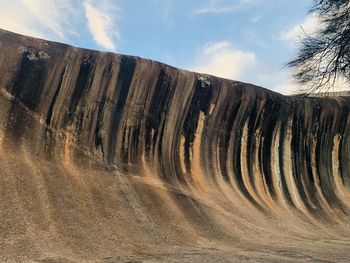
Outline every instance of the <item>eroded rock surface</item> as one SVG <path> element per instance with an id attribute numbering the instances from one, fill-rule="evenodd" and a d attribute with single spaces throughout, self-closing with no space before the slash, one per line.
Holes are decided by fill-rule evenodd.
<path id="1" fill-rule="evenodd" d="M 87 260 L 105 262 L 238 262 L 247 261 L 258 262 L 347 261 L 350 256 L 350 173 L 350 122 L 348 97 L 324 98 L 303 98 L 283 96 L 257 86 L 181 70 L 153 61 L 134 57 L 81 49 L 62 44 L 26 37 L 0 30 L 0 261 L 33 260 L 47 262 L 78 262 Z"/>

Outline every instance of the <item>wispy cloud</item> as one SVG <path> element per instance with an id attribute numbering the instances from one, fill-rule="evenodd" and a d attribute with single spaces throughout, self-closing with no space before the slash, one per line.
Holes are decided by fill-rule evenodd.
<path id="1" fill-rule="evenodd" d="M 229 1 L 211 0 L 206 7 L 199 8 L 194 10 L 193 13 L 196 14 L 200 15 L 209 14 L 216 14 L 229 13 L 237 11 L 250 6 L 258 2 L 258 0 L 239 0 Z"/>
<path id="2" fill-rule="evenodd" d="M 90 31 L 92 37 L 97 44 L 108 50 L 115 50 L 117 41 L 119 38 L 119 34 L 116 25 L 120 13 L 118 7 L 112 4 L 112 0 L 97 0 L 93 1 L 85 0 L 19 0 L 1 1 L 0 18 L 0 28 L 6 29 L 18 33 L 58 41 L 62 41 L 74 44 L 70 40 L 75 38 L 81 34 Z"/>
<path id="3" fill-rule="evenodd" d="M 291 41 L 295 43 L 299 42 L 301 40 L 307 35 L 311 35 L 317 32 L 317 31 L 320 27 L 320 20 L 318 16 L 314 14 L 310 14 L 301 22 L 297 24 L 292 26 L 288 29 L 281 32 L 280 37 L 281 40 Z"/>
<path id="4" fill-rule="evenodd" d="M 188 68 L 197 72 L 215 75 L 220 77 L 232 79 L 240 79 L 245 74 L 247 70 L 252 70 L 257 64 L 257 62 L 255 54 L 251 52 L 245 51 L 235 48 L 233 44 L 224 40 L 223 42 L 210 43 L 199 49 L 193 63 L 194 64 Z"/>
<path id="5" fill-rule="evenodd" d="M 10 1 L 2 1 L 5 3 L 1 3 L 0 16 L 0 27 L 19 33 L 40 37 L 45 37 L 56 40 L 65 40 L 70 34 L 76 34 L 74 30 L 74 18 L 80 16 L 76 13 L 80 10 L 75 8 L 79 1 L 77 0 L 58 0 L 54 1 L 38 0 L 14 0 Z"/>
<path id="6" fill-rule="evenodd" d="M 172 28 L 174 23 L 173 19 L 173 15 L 175 7 L 175 0 L 153 0 L 153 2 L 157 8 L 158 12 L 160 16 L 163 21 L 164 25 L 169 28 Z"/>
<path id="7" fill-rule="evenodd" d="M 257 72 L 257 80 L 259 83 L 263 83 L 263 85 L 267 88 L 286 95 L 294 94 L 298 93 L 301 89 L 301 87 L 296 84 L 293 80 L 291 72 L 287 69 L 271 69 L 267 67 L 266 67 Z"/>
<path id="8" fill-rule="evenodd" d="M 93 37 L 96 43 L 105 48 L 109 50 L 116 50 L 115 39 L 119 39 L 119 33 L 116 24 L 117 15 L 119 11 L 118 7 L 110 3 L 106 4 L 104 1 L 104 5 L 100 5 L 98 6 L 94 5 L 87 0 L 84 4 L 85 15 L 88 22 L 88 26 L 89 30 Z"/>
<path id="9" fill-rule="evenodd" d="M 34 20 L 35 20 L 45 28 L 45 30 L 50 30 L 61 39 L 65 39 L 69 33 L 74 33 L 74 27 L 73 18 L 78 16 L 77 15 L 78 10 L 75 7 L 80 3 L 75 0 L 58 0 L 54 1 L 40 0 L 22 0 L 24 7 L 32 16 Z"/>
<path id="10" fill-rule="evenodd" d="M 262 17 L 262 15 L 259 15 L 251 17 L 249 21 L 252 23 L 256 23 L 260 21 Z"/>
<path id="11" fill-rule="evenodd" d="M 0 16 L 0 27 L 17 33 L 34 36 L 39 37 L 43 37 L 43 34 L 36 29 L 32 25 L 34 20 L 28 18 L 27 12 L 25 11 L 21 2 L 17 1 L 6 1 L 3 3 L 1 3 Z M 13 10 L 16 10 L 16 16 L 13 15 Z"/>

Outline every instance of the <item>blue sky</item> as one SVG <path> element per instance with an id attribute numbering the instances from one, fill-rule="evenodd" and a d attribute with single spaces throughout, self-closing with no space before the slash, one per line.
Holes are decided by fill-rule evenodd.
<path id="1" fill-rule="evenodd" d="M 0 27 L 16 32 L 71 44 L 76 46 L 139 56 L 156 60 L 178 67 L 252 83 L 286 94 L 293 93 L 296 88 L 290 79 L 290 71 L 281 68 L 294 54 L 303 30 L 311 34 L 318 26 L 317 18 L 307 13 L 313 2 L 309 0 L 145 0 L 0 0 Z"/>

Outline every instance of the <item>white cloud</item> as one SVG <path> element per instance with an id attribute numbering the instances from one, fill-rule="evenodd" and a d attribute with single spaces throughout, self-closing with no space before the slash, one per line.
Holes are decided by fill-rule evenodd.
<path id="1" fill-rule="evenodd" d="M 295 44 L 300 42 L 306 36 L 311 36 L 318 32 L 322 28 L 322 24 L 318 15 L 314 14 L 310 14 L 300 23 L 291 27 L 287 30 L 283 31 L 280 35 L 280 40 L 286 41 L 292 44 L 295 48 Z M 305 92 L 308 90 L 312 90 L 312 84 L 306 84 L 305 86 L 301 86 L 298 84 L 296 84 L 291 75 L 291 71 L 286 74 L 281 74 L 281 79 L 274 88 L 276 90 L 285 94 L 289 94 L 297 92 Z M 330 83 L 322 88 L 316 92 L 323 92 L 328 90 L 337 92 L 340 91 L 349 90 L 349 82 L 344 79 L 345 78 L 338 77 L 334 83 Z"/>
<path id="2" fill-rule="evenodd" d="M 74 29 L 75 22 L 74 17 L 80 17 L 76 15 L 79 9 L 76 9 L 76 5 L 79 4 L 79 0 L 58 0 L 54 1 L 38 0 L 13 0 L 11 1 L 5 1 L 1 3 L 0 16 L 0 27 L 18 33 L 55 40 L 64 40 L 71 35 L 75 34 Z"/>
<path id="3" fill-rule="evenodd" d="M 32 26 L 33 20 L 28 17 L 27 13 L 22 4 L 18 1 L 6 1 L 3 3 L 1 3 L 0 16 L 0 28 L 12 31 L 17 33 L 39 37 L 43 37 L 43 34 L 38 30 Z M 16 10 L 16 16 L 14 16 L 13 11 Z"/>
<path id="4" fill-rule="evenodd" d="M 85 15 L 88 22 L 88 27 L 92 35 L 94 40 L 101 46 L 107 49 L 112 50 L 116 49 L 115 43 L 115 39 L 119 39 L 119 33 L 115 25 L 117 16 L 112 14 L 118 14 L 118 8 L 110 3 L 103 2 L 103 5 L 97 6 L 91 4 L 90 2 L 86 1 L 84 4 Z"/>
<path id="5" fill-rule="evenodd" d="M 232 43 L 224 41 L 224 42 L 211 43 L 204 46 L 198 51 L 194 62 L 190 69 L 197 72 L 215 75 L 215 76 L 232 79 L 239 79 L 243 77 L 246 73 L 253 70 L 257 67 L 257 62 L 255 54 L 251 52 L 241 50 L 234 47 Z"/>
<path id="6" fill-rule="evenodd" d="M 298 93 L 301 89 L 301 87 L 296 84 L 293 79 L 290 71 L 285 69 L 276 70 L 271 70 L 267 68 L 264 69 L 257 77 L 257 81 L 262 84 L 267 88 L 285 95 L 289 95 Z"/>
<path id="7" fill-rule="evenodd" d="M 286 95 L 301 93 L 306 93 L 309 91 L 313 90 L 313 86 L 311 84 L 301 85 L 297 83 L 292 77 L 290 73 L 286 72 L 281 72 L 273 77 L 276 83 L 271 86 L 271 89 Z M 318 90 L 313 91 L 316 95 L 318 93 L 329 92 L 334 92 L 349 91 L 349 82 L 344 78 L 338 77 L 335 82 L 325 86 Z"/>
<path id="8" fill-rule="evenodd" d="M 79 3 L 75 0 L 72 1 L 68 0 L 58 0 L 54 1 L 40 0 L 21 0 L 22 3 L 27 12 L 29 12 L 35 21 L 38 26 L 38 24 L 42 25 L 43 29 L 47 29 L 51 31 L 61 39 L 65 39 L 68 33 L 73 31 L 73 23 L 72 18 L 76 17 L 76 13 L 75 6 Z"/>
<path id="9" fill-rule="evenodd" d="M 258 15 L 251 17 L 249 21 L 252 23 L 256 23 L 260 21 L 262 17 L 262 15 Z"/>
<path id="10" fill-rule="evenodd" d="M 301 89 L 293 81 L 291 77 L 291 72 L 276 68 L 272 68 L 259 61 L 256 55 L 252 52 L 239 49 L 234 46 L 232 42 L 225 41 L 206 44 L 197 50 L 192 65 L 186 68 L 195 72 L 204 73 L 220 77 L 256 84 L 286 95 L 296 93 Z"/>
<path id="11" fill-rule="evenodd" d="M 0 13 L 0 28 L 12 31 L 17 33 L 58 41 L 62 41 L 70 43 L 73 38 L 90 31 L 93 38 L 101 47 L 110 50 L 116 50 L 116 40 L 120 38 L 116 27 L 116 21 L 120 10 L 112 4 L 112 0 L 99 0 L 95 1 L 79 0 L 18 0 L 4 1 L 0 0 L 1 4 Z"/>
<path id="12" fill-rule="evenodd" d="M 216 0 L 210 0 L 208 6 L 206 7 L 195 9 L 193 13 L 201 15 L 206 14 L 210 14 L 210 13 L 214 14 L 229 13 L 234 12 L 243 8 L 245 8 L 254 4 L 258 1 L 256 0 L 238 0 L 233 2 L 235 3 L 226 3 L 227 1 L 223 4 L 219 3 L 224 1 Z"/>
<path id="13" fill-rule="evenodd" d="M 314 14 L 310 14 L 300 23 L 286 30 L 281 33 L 280 38 L 281 40 L 292 41 L 295 43 L 300 41 L 301 40 L 307 35 L 312 35 L 317 32 L 317 31 L 320 27 L 320 20 L 318 16 Z"/>
<path id="14" fill-rule="evenodd" d="M 302 85 L 296 82 L 292 75 L 291 71 L 286 69 L 282 69 L 274 72 L 272 71 L 267 71 L 257 76 L 260 83 L 266 83 L 266 87 L 270 89 L 283 94 L 288 95 L 307 92 L 313 89 L 312 84 L 306 84 Z M 323 92 L 337 92 L 349 90 L 349 82 L 344 78 L 340 77 L 336 79 L 334 85 L 330 83 L 319 90 L 314 93 Z"/>

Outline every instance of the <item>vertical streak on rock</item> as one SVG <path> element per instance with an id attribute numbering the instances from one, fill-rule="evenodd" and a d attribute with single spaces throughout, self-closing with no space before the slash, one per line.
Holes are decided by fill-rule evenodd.
<path id="1" fill-rule="evenodd" d="M 77 77 L 73 91 L 71 96 L 67 114 L 66 115 L 64 121 L 64 126 L 70 125 L 73 120 L 75 113 L 79 103 L 83 98 L 88 91 L 92 82 L 92 78 L 94 77 L 94 72 L 96 60 L 94 57 L 90 56 L 89 57 L 84 59 L 80 66 L 79 72 Z M 78 121 L 79 123 L 79 118 Z"/>
<path id="2" fill-rule="evenodd" d="M 223 179 L 228 183 L 230 179 L 227 172 L 226 167 L 227 158 L 229 141 L 234 131 L 233 126 L 234 128 L 234 123 L 237 117 L 241 113 L 240 108 L 242 103 L 241 99 L 237 101 L 232 102 L 234 103 L 226 104 L 223 115 L 223 123 L 221 131 L 220 130 L 221 135 L 219 138 L 218 145 L 219 161 L 220 169 L 220 173 L 223 177 Z"/>
<path id="3" fill-rule="evenodd" d="M 329 212 L 331 210 L 329 206 L 328 207 L 328 202 L 324 196 L 322 187 L 320 181 L 321 183 L 320 173 L 318 169 L 316 164 L 317 162 L 317 155 L 316 151 L 317 147 L 317 138 L 315 134 L 315 137 L 310 140 L 310 146 L 311 150 L 306 159 L 307 160 L 307 164 L 311 167 L 308 176 L 313 177 L 313 185 L 315 189 L 312 193 L 312 195 L 310 194 L 308 195 L 312 198 L 313 202 L 311 204 L 311 212 L 317 216 L 319 218 L 325 220 L 329 220 L 328 216 L 327 211 Z"/>
<path id="4" fill-rule="evenodd" d="M 54 113 L 54 109 L 57 99 L 58 96 L 60 92 L 63 81 L 67 69 L 67 65 L 62 71 L 60 75 L 59 82 L 53 97 L 51 101 L 45 121 L 47 126 L 50 126 L 53 113 Z"/>
<path id="5" fill-rule="evenodd" d="M 334 146 L 332 152 L 332 172 L 334 176 L 335 192 L 338 196 L 339 199 L 343 201 L 348 210 L 350 206 L 345 200 L 350 200 L 350 194 L 346 189 L 343 182 L 341 174 L 340 160 L 339 156 L 340 152 L 340 135 L 338 134 L 334 139 Z"/>
<path id="6" fill-rule="evenodd" d="M 37 104 L 40 100 L 41 92 L 44 86 L 46 78 L 47 70 L 47 60 L 43 58 L 37 57 L 39 51 L 33 48 L 29 48 L 28 51 L 23 52 L 22 59 L 19 67 L 18 72 L 12 82 L 7 88 L 11 93 L 15 97 L 30 109 L 34 110 Z"/>
<path id="7" fill-rule="evenodd" d="M 257 196 L 262 203 L 264 207 L 269 207 L 269 202 L 272 197 L 269 197 L 268 188 L 266 185 L 266 181 L 263 168 L 264 164 L 264 157 L 263 152 L 264 142 L 266 139 L 264 136 L 264 131 L 262 127 L 265 121 L 266 115 L 264 108 L 266 107 L 265 98 L 258 98 L 256 102 L 257 106 L 256 107 L 256 112 L 255 116 L 256 116 L 254 127 L 252 135 L 247 135 L 252 138 L 252 142 L 254 145 L 253 150 L 250 155 L 253 161 L 251 168 L 253 172 L 252 175 L 254 188 Z"/>
<path id="8" fill-rule="evenodd" d="M 316 171 L 318 171 L 320 182 L 320 196 L 319 200 L 323 201 L 322 208 L 329 213 L 330 218 L 337 219 L 333 215 L 336 210 L 341 214 L 347 213 L 347 209 L 338 198 L 334 192 L 335 185 L 334 184 L 334 176 L 332 173 L 332 157 L 334 132 L 332 128 L 332 123 L 337 117 L 337 109 L 336 105 L 332 105 L 331 109 L 328 105 L 322 109 L 320 116 L 320 122 L 319 133 L 317 137 L 317 143 L 315 151 L 316 163 L 315 161 Z M 321 134 L 324 134 L 328 136 L 322 136 Z"/>
<path id="9" fill-rule="evenodd" d="M 202 154 L 201 154 L 203 150 L 202 143 L 202 138 L 204 130 L 206 119 L 204 112 L 200 112 L 195 138 L 193 145 L 193 160 L 192 164 L 193 178 L 194 184 L 200 188 L 206 189 L 208 188 L 207 184 L 203 175 L 202 164 Z"/>
<path id="10" fill-rule="evenodd" d="M 195 76 L 193 73 L 184 72 L 180 72 L 177 77 L 177 85 L 174 91 L 174 94 L 170 103 L 170 109 L 168 116 L 166 116 L 166 121 L 164 127 L 164 132 L 162 140 L 163 147 L 162 152 L 163 167 L 165 172 L 175 184 L 179 182 L 187 185 L 191 180 L 190 173 L 185 176 L 182 175 L 179 158 L 177 150 L 181 135 L 186 120 L 184 117 L 189 110 L 191 106 L 192 97 L 194 92 Z M 177 110 L 170 110 L 175 108 Z"/>
<path id="11" fill-rule="evenodd" d="M 186 169 L 187 173 L 190 177 L 190 180 L 195 180 L 201 178 L 200 160 L 199 151 L 201 143 L 201 138 L 205 119 L 204 114 L 208 114 L 211 98 L 211 92 L 210 81 L 203 78 L 204 79 L 197 79 L 194 84 L 193 92 L 191 95 L 191 99 L 189 103 L 189 108 L 186 115 L 184 122 L 183 131 L 183 135 L 185 139 L 184 146 L 184 156 L 180 156 L 180 158 L 184 158 L 184 162 Z"/>
<path id="12" fill-rule="evenodd" d="M 294 175 L 294 174 L 293 151 L 297 150 L 293 144 L 292 135 L 293 128 L 294 124 L 293 125 L 294 119 L 292 118 L 288 120 L 288 124 L 286 128 L 286 134 L 284 138 L 283 145 L 284 152 L 283 157 L 283 161 L 280 163 L 283 163 L 283 172 L 286 183 L 287 189 L 288 189 L 287 193 L 289 193 L 292 201 L 296 208 L 302 212 L 306 215 L 308 215 L 308 212 L 302 200 L 298 190 Z"/>
<path id="13" fill-rule="evenodd" d="M 94 134 L 94 146 L 97 150 L 99 148 L 101 149 L 102 157 L 105 158 L 106 152 L 105 154 L 105 150 L 103 146 L 104 145 L 102 140 L 107 138 L 103 138 L 101 131 L 103 124 L 106 103 L 106 99 L 109 86 L 112 78 L 113 63 L 111 60 L 108 65 L 108 66 L 105 67 L 103 71 L 100 85 L 102 88 L 101 100 L 98 106 L 98 110 L 95 129 Z"/>
<path id="14" fill-rule="evenodd" d="M 239 113 L 236 117 L 234 122 L 233 129 L 235 131 L 235 135 L 231 143 L 233 143 L 233 173 L 237 181 L 239 189 L 244 196 L 257 208 L 263 211 L 264 209 L 252 196 L 247 189 L 243 178 L 246 176 L 242 170 L 242 158 L 241 154 L 242 150 L 242 136 L 244 127 L 250 112 L 245 109 L 247 108 L 242 108 Z M 250 100 L 242 102 L 246 103 Z"/>
<path id="15" fill-rule="evenodd" d="M 286 208 L 288 207 L 288 202 L 285 197 L 285 189 L 283 186 L 282 177 L 283 179 L 283 174 L 280 161 L 280 156 L 281 152 L 280 150 L 281 146 L 279 141 L 281 136 L 281 122 L 279 121 L 276 125 L 272 135 L 271 156 L 271 171 L 272 183 L 275 193 L 276 193 L 275 200 L 278 203 L 282 205 Z"/>
<path id="16" fill-rule="evenodd" d="M 350 125 L 347 125 L 341 138 L 340 149 L 340 156 L 339 160 L 340 160 L 341 173 L 343 182 L 348 192 L 350 192 L 350 155 L 348 154 L 350 151 Z M 350 114 L 347 114 L 346 123 L 350 123 Z"/>
<path id="17" fill-rule="evenodd" d="M 339 187 L 345 191 L 347 196 L 349 195 L 350 189 L 350 168 L 349 170 L 350 162 L 350 147 L 349 143 L 350 139 L 350 130 L 348 124 L 350 120 L 349 109 L 350 101 L 349 103 L 349 98 L 341 100 L 342 109 L 339 120 L 338 135 L 338 143 L 337 162 L 333 162 L 333 170 L 336 169 L 339 171 L 339 181 L 340 186 Z M 344 200 L 349 200 L 348 198 Z"/>
<path id="18" fill-rule="evenodd" d="M 126 102 L 124 111 L 122 127 L 118 128 L 125 130 L 128 141 L 124 137 L 122 144 L 126 149 L 122 150 L 127 153 L 128 163 L 131 172 L 134 172 L 138 174 L 142 174 L 142 168 L 148 170 L 149 164 L 144 161 L 149 162 L 150 136 L 152 136 L 154 129 L 149 129 L 147 121 L 149 114 L 151 114 L 151 109 L 152 99 L 156 94 L 155 88 L 159 79 L 160 70 L 154 62 L 148 60 L 144 61 L 140 60 L 135 69 L 135 74 L 131 83 L 132 87 L 137 87 L 131 89 Z"/>
<path id="19" fill-rule="evenodd" d="M 248 133 L 249 135 L 248 129 L 249 125 L 249 121 L 247 121 L 244 126 L 243 129 L 241 147 L 241 152 L 242 172 L 242 179 L 247 191 L 255 201 L 257 203 L 259 203 L 259 205 L 264 206 L 264 204 L 257 194 L 256 193 L 255 189 L 251 183 L 251 180 L 249 174 L 249 170 L 248 166 L 247 157 L 250 153 L 246 150 L 251 149 L 248 145 Z"/>
<path id="20" fill-rule="evenodd" d="M 339 139 L 339 149 L 338 156 L 339 164 L 339 168 L 341 179 L 345 189 L 350 192 L 350 155 L 348 154 L 350 151 L 350 130 L 348 124 L 350 120 L 349 109 L 349 98 L 342 100 L 342 109 L 341 116 L 339 122 L 339 128 L 338 130 L 340 138 Z"/>
<path id="21" fill-rule="evenodd" d="M 293 185 L 295 185 L 293 191 L 296 196 L 301 198 L 297 201 L 303 204 L 302 206 L 306 208 L 306 210 L 311 210 L 311 207 L 307 199 L 303 183 L 304 169 L 304 160 L 306 155 L 305 146 L 304 141 L 305 143 L 305 136 L 304 138 L 306 132 L 305 128 L 303 108 L 298 108 L 294 109 L 292 125 L 291 130 L 291 159 L 290 161 L 292 165 L 292 171 L 290 175 L 292 178 Z M 298 106 L 296 103 L 295 105 L 297 108 Z"/>
<path id="22" fill-rule="evenodd" d="M 207 120 L 203 135 L 206 140 L 202 140 L 201 146 L 204 150 L 200 153 L 204 161 L 202 162 L 205 178 L 208 184 L 214 186 L 212 187 L 217 187 L 219 183 L 223 178 L 221 174 L 222 168 L 220 167 L 219 154 L 219 148 L 218 146 L 221 135 L 222 129 L 222 117 L 223 113 L 222 109 L 226 104 L 225 97 L 226 99 L 226 87 L 222 89 L 218 89 L 214 88 L 218 83 L 214 80 L 210 79 L 211 84 L 213 88 L 212 95 L 212 99 L 215 104 L 218 105 Z M 231 160 L 231 155 L 229 155 L 228 162 L 232 161 Z M 235 177 L 231 177 L 232 179 Z"/>
<path id="23" fill-rule="evenodd" d="M 298 152 L 295 153 L 295 157 L 297 154 L 299 159 L 295 164 L 298 168 L 300 185 L 303 196 L 304 203 L 311 214 L 317 217 L 321 220 L 327 220 L 327 214 L 320 203 L 323 201 L 317 197 L 322 196 L 322 190 L 318 187 L 319 179 L 319 174 L 314 161 L 318 158 L 315 154 L 315 150 L 318 142 L 313 139 L 317 137 L 317 133 L 319 129 L 320 111 L 320 105 L 311 99 L 302 103 L 298 103 L 297 110 L 299 113 L 297 121 L 299 125 L 296 129 L 303 129 L 299 134 L 298 143 Z"/>
<path id="24" fill-rule="evenodd" d="M 260 144 L 261 150 L 261 157 L 260 161 L 261 169 L 264 181 L 264 185 L 268 196 L 268 199 L 272 198 L 272 199 L 276 197 L 273 181 L 272 183 L 272 173 L 271 166 L 276 164 L 272 164 L 271 159 L 271 149 L 274 142 L 273 139 L 273 134 L 276 126 L 276 122 L 279 118 L 279 114 L 281 109 L 278 100 L 274 100 L 268 95 L 266 99 L 266 103 L 263 112 L 264 114 L 262 123 L 260 129 L 262 133 L 263 140 L 261 146 Z"/>
<path id="25" fill-rule="evenodd" d="M 112 113 L 110 122 L 108 143 L 107 156 L 107 161 L 112 164 L 114 161 L 118 138 L 119 133 L 123 134 L 126 131 L 119 131 L 119 125 L 121 121 L 125 103 L 127 98 L 131 83 L 134 74 L 136 63 L 135 58 L 131 57 L 125 57 L 123 56 L 120 63 L 120 68 L 116 87 L 114 92 L 113 97 L 116 101 L 114 109 L 112 109 Z M 123 160 L 125 157 L 125 153 L 121 152 L 119 157 Z"/>
<path id="26" fill-rule="evenodd" d="M 284 197 L 289 206 L 294 207 L 295 207 L 294 203 L 291 196 L 291 192 L 289 191 L 286 176 L 289 176 L 289 172 L 285 173 L 285 164 L 287 148 L 286 150 L 285 146 L 290 147 L 289 145 L 285 143 L 287 139 L 287 135 L 289 132 L 289 124 L 288 115 L 286 114 L 281 121 L 280 134 L 278 145 L 279 147 L 278 160 L 279 158 L 278 164 L 280 165 L 276 168 L 278 169 L 281 176 L 281 185 Z"/>
<path id="27" fill-rule="evenodd" d="M 180 164 L 183 175 L 185 175 L 187 172 L 187 170 L 185 162 L 185 138 L 182 134 L 180 137 L 179 144 L 179 154 Z"/>
<path id="28" fill-rule="evenodd" d="M 153 95 L 150 100 L 149 111 L 148 116 L 145 116 L 146 120 L 145 135 L 145 159 L 148 160 L 150 166 L 157 176 L 166 180 L 166 172 L 162 162 L 163 148 L 162 139 L 163 141 L 164 129 L 167 115 L 170 110 L 170 104 L 173 97 L 177 80 L 177 75 L 172 73 L 161 64 L 159 71 L 159 75 L 154 90 Z"/>

